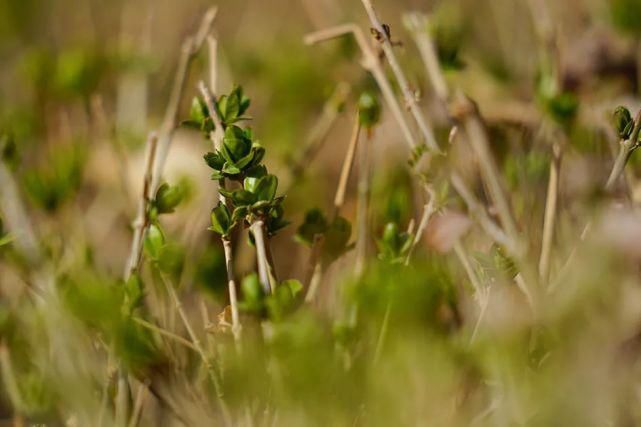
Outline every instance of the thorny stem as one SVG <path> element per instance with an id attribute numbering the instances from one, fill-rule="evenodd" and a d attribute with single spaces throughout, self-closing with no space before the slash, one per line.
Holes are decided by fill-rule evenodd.
<path id="1" fill-rule="evenodd" d="M 269 279 L 269 269 L 265 246 L 264 225 L 264 221 L 261 219 L 257 219 L 252 222 L 250 228 L 254 236 L 259 274 L 259 278 L 262 286 L 266 294 L 271 294 L 274 290 Z"/>
<path id="2" fill-rule="evenodd" d="M 391 41 L 388 35 L 377 16 L 373 6 L 370 0 L 362 0 L 362 3 L 374 28 L 382 38 L 382 49 L 392 69 L 392 71 L 398 82 L 403 95 L 404 99 L 408 106 L 412 115 L 415 120 L 428 147 L 432 150 L 438 152 L 439 149 L 431 127 L 427 122 L 419 106 L 415 95 L 412 91 L 405 75 L 395 55 Z"/>
<path id="3" fill-rule="evenodd" d="M 417 143 L 415 138 L 403 113 L 399 103 L 380 63 L 377 56 L 368 42 L 361 28 L 352 23 L 348 23 L 309 34 L 304 39 L 305 43 L 309 45 L 343 36 L 347 34 L 352 34 L 356 41 L 363 55 L 361 62 L 362 67 L 371 73 L 383 95 L 386 102 L 402 131 L 404 138 L 410 149 L 416 148 Z"/>

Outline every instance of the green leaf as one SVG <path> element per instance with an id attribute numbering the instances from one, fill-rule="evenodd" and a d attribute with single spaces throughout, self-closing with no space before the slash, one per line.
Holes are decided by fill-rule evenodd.
<path id="1" fill-rule="evenodd" d="M 182 189 L 178 186 L 171 186 L 164 182 L 158 189 L 153 203 L 159 214 L 170 213 L 174 212 L 175 207 L 182 201 L 183 197 Z"/>
<path id="2" fill-rule="evenodd" d="M 130 315 L 135 309 L 141 306 L 144 296 L 144 288 L 142 280 L 138 274 L 133 274 L 124 285 L 124 292 L 125 300 L 124 299 L 125 312 Z"/>
<path id="3" fill-rule="evenodd" d="M 211 225 L 208 229 L 217 233 L 223 236 L 227 236 L 231 228 L 232 224 L 232 220 L 229 211 L 225 205 L 220 202 L 211 212 Z"/>
<path id="4" fill-rule="evenodd" d="M 225 123 L 230 124 L 234 122 L 238 118 L 240 109 L 240 100 L 237 94 L 233 90 L 232 93 L 228 96 L 223 97 L 219 103 L 219 108 L 222 116 Z"/>
<path id="5" fill-rule="evenodd" d="M 203 122 L 208 118 L 209 114 L 208 109 L 204 101 L 198 97 L 194 97 L 191 104 L 190 112 L 189 116 L 190 118 L 189 122 L 197 123 L 199 128 L 202 127 Z"/>
<path id="6" fill-rule="evenodd" d="M 257 275 L 253 273 L 244 278 L 241 283 L 242 294 L 243 298 L 239 306 L 244 311 L 259 314 L 263 312 L 265 295 Z"/>
<path id="7" fill-rule="evenodd" d="M 175 243 L 167 243 L 160 250 L 157 261 L 159 270 L 169 275 L 175 280 L 178 280 L 182 272 L 184 264 L 185 251 L 181 246 Z"/>
<path id="8" fill-rule="evenodd" d="M 228 126 L 225 132 L 223 140 L 224 145 L 231 159 L 235 162 L 241 159 L 249 154 L 251 150 L 252 144 L 251 140 L 247 138 L 245 132 L 240 128 L 236 126 Z"/>
<path id="9" fill-rule="evenodd" d="M 255 201 L 255 195 L 242 189 L 230 191 L 221 188 L 219 191 L 223 196 L 232 200 L 237 207 L 242 206 L 248 206 L 252 205 Z"/>
<path id="10" fill-rule="evenodd" d="M 323 234 L 327 231 L 328 224 L 324 214 L 320 209 L 315 208 L 308 211 L 305 216 L 304 221 L 298 228 L 295 236 L 295 240 L 306 245 L 312 245 L 315 234 Z"/>
<path id="11" fill-rule="evenodd" d="M 7 245 L 14 241 L 14 236 L 11 234 L 6 234 L 0 237 L 0 247 Z"/>
<path id="12" fill-rule="evenodd" d="M 222 168 L 222 172 L 227 175 L 237 175 L 241 173 L 241 169 L 235 164 L 234 163 L 226 162 Z"/>
<path id="13" fill-rule="evenodd" d="M 338 216 L 329 226 L 325 234 L 325 240 L 323 245 L 325 262 L 330 262 L 336 259 L 346 252 L 348 243 L 351 236 L 351 223 L 343 217 Z"/>
<path id="14" fill-rule="evenodd" d="M 254 193 L 257 200 L 262 201 L 269 201 L 273 200 L 276 194 L 278 183 L 278 178 L 274 175 L 267 175 L 259 179 L 258 183 L 256 184 Z"/>
<path id="15" fill-rule="evenodd" d="M 627 140 L 630 136 L 632 132 L 634 125 L 634 121 L 629 110 L 626 107 L 620 106 L 615 109 L 613 116 L 613 124 L 618 135 L 622 139 Z"/>
<path id="16" fill-rule="evenodd" d="M 165 238 L 163 232 L 157 224 L 151 224 L 148 229 L 145 235 L 144 244 L 144 248 L 146 252 L 151 259 L 157 259 L 165 242 Z"/>
<path id="17" fill-rule="evenodd" d="M 225 159 L 220 153 L 209 152 L 204 155 L 204 159 L 208 166 L 215 170 L 221 170 L 225 163 Z"/>
<path id="18" fill-rule="evenodd" d="M 377 124 L 380 118 L 381 107 L 375 95 L 370 92 L 363 92 L 360 97 L 358 102 L 359 114 L 359 120 L 361 125 L 367 128 L 370 128 Z"/>
<path id="19" fill-rule="evenodd" d="M 303 286 L 301 282 L 295 279 L 291 279 L 281 282 L 281 286 L 288 287 L 293 297 L 296 298 L 302 291 L 303 290 Z"/>
<path id="20" fill-rule="evenodd" d="M 267 175 L 267 169 L 263 166 L 258 166 L 252 168 L 246 172 L 246 176 L 243 182 L 243 188 L 248 191 L 254 193 L 256 192 L 256 188 L 258 183 L 261 178 Z"/>

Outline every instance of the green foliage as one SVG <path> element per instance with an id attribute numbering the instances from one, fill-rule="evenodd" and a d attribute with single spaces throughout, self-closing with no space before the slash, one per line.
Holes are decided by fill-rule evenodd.
<path id="1" fill-rule="evenodd" d="M 369 129 L 378 123 L 380 119 L 381 108 L 377 98 L 372 92 L 363 92 L 359 98 L 358 102 L 359 114 L 359 119 L 361 126 Z"/>
<path id="2" fill-rule="evenodd" d="M 624 140 L 628 139 L 632 133 L 634 126 L 634 121 L 630 112 L 626 107 L 620 106 L 614 110 L 612 121 L 613 121 L 613 125 L 619 137 Z"/>
<path id="3" fill-rule="evenodd" d="M 638 0 L 611 0 L 608 2 L 610 9 L 612 21 L 615 27 L 626 33 L 637 36 L 641 33 L 639 22 L 641 22 L 641 2 Z"/>
<path id="4" fill-rule="evenodd" d="M 249 107 L 250 105 L 250 99 L 243 94 L 243 90 L 241 86 L 235 86 L 232 90 L 229 95 L 222 95 L 218 101 L 217 104 L 218 111 L 224 126 L 229 126 L 241 120 L 245 120 L 248 118 L 243 116 Z"/>
<path id="5" fill-rule="evenodd" d="M 353 246 L 349 243 L 352 229 L 351 224 L 348 220 L 338 215 L 331 223 L 319 209 L 312 209 L 306 213 L 304 221 L 298 228 L 295 236 L 295 240 L 302 244 L 309 245 L 313 243 L 315 235 L 323 235 L 322 256 L 324 263 L 328 264 L 336 260 Z"/>
<path id="6" fill-rule="evenodd" d="M 55 148 L 39 166 L 29 170 L 24 174 L 23 184 L 26 192 L 34 203 L 48 212 L 53 212 L 74 195 L 81 185 L 85 156 L 84 150 L 78 145 Z"/>
<path id="7" fill-rule="evenodd" d="M 392 263 L 403 263 L 406 258 L 413 241 L 413 236 L 406 232 L 400 230 L 398 224 L 391 222 L 386 225 L 381 239 L 377 243 L 379 250 L 379 259 Z"/>
<path id="8" fill-rule="evenodd" d="M 554 70 L 550 67 L 542 67 L 539 73 L 537 83 L 537 98 L 543 109 L 549 116 L 549 117 L 560 125 L 567 127 L 572 123 L 577 113 L 579 106 L 579 101 L 575 94 L 564 90 L 558 86 L 557 78 Z"/>
<path id="9" fill-rule="evenodd" d="M 157 214 L 162 214 L 173 213 L 175 209 L 181 202 L 184 196 L 184 190 L 179 186 L 171 186 L 164 182 L 158 189 L 154 198 L 151 204 Z"/>
<path id="10" fill-rule="evenodd" d="M 241 283 L 243 298 L 239 305 L 240 309 L 244 311 L 261 317 L 265 316 L 271 320 L 276 322 L 284 320 L 287 315 L 291 314 L 296 307 L 301 302 L 303 285 L 297 280 L 292 279 L 284 281 L 277 285 L 273 294 L 266 295 L 262 287 L 256 274 L 252 273 L 244 278 Z"/>
<path id="11" fill-rule="evenodd" d="M 304 222 L 299 226 L 295 235 L 296 241 L 311 246 L 314 240 L 314 236 L 318 234 L 324 234 L 328 228 L 328 224 L 324 214 L 319 208 L 315 208 L 308 211 L 305 215 Z"/>
<path id="12" fill-rule="evenodd" d="M 224 237 L 227 237 L 234 225 L 232 221 L 231 215 L 225 204 L 219 203 L 211 212 L 211 225 L 208 229 L 217 233 Z"/>

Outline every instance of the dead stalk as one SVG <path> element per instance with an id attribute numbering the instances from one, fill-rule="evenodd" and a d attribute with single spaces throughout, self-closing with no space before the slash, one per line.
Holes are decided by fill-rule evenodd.
<path id="1" fill-rule="evenodd" d="M 224 400 L 223 400 L 219 382 L 215 370 L 200 341 L 193 327 L 172 284 L 167 280 L 163 274 L 159 274 L 163 284 L 174 305 L 175 310 L 177 311 L 194 347 L 199 355 L 208 373 L 210 378 L 216 389 L 216 391 L 226 423 L 226 425 L 231 425 L 231 420 L 227 406 Z"/>
<path id="2" fill-rule="evenodd" d="M 178 122 L 179 108 L 183 95 L 191 62 L 200 50 L 206 39 L 212 30 L 213 24 L 217 14 L 217 7 L 212 7 L 204 14 L 197 32 L 193 36 L 187 37 L 182 46 L 181 54 L 175 76 L 170 96 L 160 130 L 158 153 L 154 166 L 154 170 L 153 179 L 151 187 L 154 193 L 159 183 L 167 158 L 169 150 Z"/>
<path id="3" fill-rule="evenodd" d="M 340 107 L 346 100 L 351 90 L 350 85 L 344 82 L 340 82 L 336 87 L 331 95 L 324 105 L 322 115 L 312 128 L 306 138 L 304 146 L 298 157 L 293 163 L 290 169 L 290 177 L 287 183 L 284 187 L 288 188 L 302 175 L 322 146 L 326 139 L 328 134 L 340 113 Z"/>
<path id="4" fill-rule="evenodd" d="M 436 212 L 435 199 L 435 195 L 433 189 L 427 185 L 426 190 L 428 193 L 429 200 L 424 206 L 423 212 L 417 229 L 415 234 L 412 235 L 412 242 L 407 254 L 404 264 L 408 266 L 412 255 L 414 250 L 421 238 L 427 226 L 432 215 Z"/>
<path id="5" fill-rule="evenodd" d="M 412 35 L 417 46 L 426 69 L 427 75 L 431 83 L 437 97 L 446 108 L 449 95 L 449 90 L 440 68 L 438 57 L 433 43 L 427 32 L 428 24 L 428 17 L 419 13 L 410 13 L 405 15 L 404 20 L 406 27 Z"/>
<path id="6" fill-rule="evenodd" d="M 143 382 L 139 387 L 135 400 L 134 404 L 134 408 L 128 427 L 135 427 L 138 425 L 142 411 L 143 406 L 146 398 L 148 394 L 148 384 Z"/>
<path id="7" fill-rule="evenodd" d="M 383 27 L 370 0 L 362 0 L 362 3 L 373 26 L 380 36 L 382 41 L 382 49 L 403 94 L 403 97 L 410 111 L 420 130 L 425 142 L 430 149 L 437 152 L 439 151 L 438 145 L 434 136 L 433 130 L 425 118 L 423 113 L 420 109 L 414 93 L 411 89 L 407 79 L 397 59 L 389 36 Z"/>
<path id="8" fill-rule="evenodd" d="M 402 131 L 405 141 L 412 150 L 417 144 L 416 140 L 410 129 L 409 125 L 404 115 L 400 105 L 388 80 L 377 56 L 367 40 L 361 28 L 352 23 L 348 23 L 309 34 L 304 39 L 305 43 L 309 45 L 343 36 L 348 34 L 352 34 L 356 41 L 360 49 L 363 56 L 361 63 L 362 67 L 371 73 L 383 95 L 387 105 Z"/>
<path id="9" fill-rule="evenodd" d="M 559 178 L 561 163 L 562 149 L 559 143 L 554 143 L 552 149 L 553 158 L 550 167 L 544 218 L 542 244 L 539 266 L 539 275 L 540 279 L 543 283 L 547 282 L 549 274 L 551 253 L 555 227 L 559 185 Z"/>
<path id="10" fill-rule="evenodd" d="M 347 185 L 353 167 L 356 151 L 360 137 L 361 127 L 357 111 L 355 121 L 347 151 L 344 160 L 342 167 L 338 185 L 334 200 L 334 208 L 333 219 L 337 216 L 344 203 Z"/>
<path id="11" fill-rule="evenodd" d="M 366 141 L 360 144 L 359 151 L 358 186 L 357 234 L 356 249 L 356 258 L 354 271 L 356 276 L 360 276 L 364 270 L 366 264 L 368 243 L 369 216 L 370 168 L 370 156 L 371 132 L 368 132 L 368 137 Z"/>
<path id="12" fill-rule="evenodd" d="M 491 153 L 486 131 L 477 111 L 477 108 L 467 97 L 459 96 L 457 110 L 462 114 L 458 114 L 458 118 L 470 144 L 477 156 L 481 174 L 488 187 L 491 199 L 495 207 L 502 226 L 509 238 L 516 243 L 519 241 L 516 223 L 512 215 L 509 203 L 501 184 L 500 175 L 495 161 Z M 520 250 L 518 243 L 516 250 Z"/>
<path id="13" fill-rule="evenodd" d="M 459 195 L 466 205 L 469 213 L 478 223 L 485 232 L 489 236 L 496 242 L 510 249 L 514 249 L 514 243 L 492 219 L 488 215 L 484 207 L 474 196 L 461 177 L 455 171 L 451 176 L 450 181 L 455 190 Z"/>
<path id="14" fill-rule="evenodd" d="M 127 281 L 132 274 L 138 270 L 142 257 L 142 251 L 144 235 L 145 231 L 149 225 L 148 206 L 152 197 L 151 190 L 151 184 L 153 180 L 153 166 L 156 155 L 158 138 L 155 132 L 152 132 L 147 139 L 146 148 L 147 153 L 145 165 L 146 163 L 142 194 L 139 200 L 137 215 L 134 224 L 134 231 L 130 247 L 130 251 L 124 274 L 124 280 Z"/>

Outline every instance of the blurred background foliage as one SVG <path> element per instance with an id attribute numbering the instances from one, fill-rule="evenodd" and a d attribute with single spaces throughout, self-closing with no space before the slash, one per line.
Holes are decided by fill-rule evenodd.
<path id="1" fill-rule="evenodd" d="M 18 190 L 37 236 L 35 256 L 28 236 L 13 233 L 6 220 L 7 198 L 0 210 L 0 363 L 2 378 L 1 425 L 112 425 L 118 363 L 130 373 L 133 405 L 142 392 L 140 425 L 213 425 L 224 421 L 223 400 L 238 425 L 621 426 L 641 425 L 639 351 L 641 318 L 638 241 L 641 236 L 639 157 L 631 156 L 625 184 L 609 199 L 602 191 L 618 142 L 609 117 L 619 103 L 638 110 L 641 72 L 641 0 L 377 0 L 375 6 L 399 45 L 395 48 L 421 106 L 435 126 L 439 144 L 449 155 L 434 158 L 428 175 L 446 218 L 421 234 L 410 265 L 403 265 L 411 243 L 411 223 L 420 217 L 424 203 L 399 129 L 385 106 L 379 123 L 365 136 L 371 152 L 370 259 L 362 275 L 353 275 L 358 185 L 352 178 L 341 218 L 328 217 L 360 94 L 379 97 L 375 82 L 361 69 L 359 47 L 348 37 L 309 47 L 302 42 L 305 33 L 353 20 L 369 34 L 370 25 L 359 0 L 220 0 L 215 30 L 219 45 L 219 91 L 226 94 L 238 83 L 251 98 L 250 125 L 267 151 L 266 164 L 280 179 L 288 227 L 273 239 L 273 258 L 282 281 L 275 295 L 260 292 L 249 235 L 239 233 L 235 254 L 244 339 L 237 349 L 230 332 L 225 260 L 219 239 L 206 229 L 218 195 L 202 156 L 210 147 L 200 132 L 182 126 L 172 145 L 164 179 L 179 188 L 181 202 L 146 239 L 146 264 L 140 277 L 122 282 L 137 203 L 142 190 L 146 133 L 161 126 L 184 36 L 191 34 L 211 2 L 203 0 L 0 0 L 0 155 Z M 533 313 L 513 280 L 522 262 L 509 258 L 474 226 L 459 234 L 446 228 L 448 214 L 468 215 L 446 182 L 451 170 L 459 170 L 481 201 L 488 202 L 475 157 L 460 139 L 447 140 L 451 125 L 427 80 L 420 54 L 401 21 L 409 10 L 430 14 L 429 28 L 447 83 L 465 92 L 479 105 L 528 253 L 538 253 L 552 145 L 565 146 L 551 290 L 541 290 L 542 302 Z M 306 305 L 299 282 L 305 275 L 315 226 L 326 233 L 325 276 L 316 302 Z M 211 379 L 195 350 L 165 332 L 187 337 L 164 283 L 178 291 L 215 368 Z M 311 164 L 297 171 L 293 168 L 317 124 L 328 109 L 338 115 Z M 460 237 L 470 249 L 471 267 L 488 286 L 486 306 L 477 307 L 476 292 L 449 244 Z M 180 119 L 187 119 L 198 81 L 209 75 L 207 54 L 196 56 L 180 108 Z M 556 36 L 556 59 L 542 54 L 537 28 L 544 18 L 532 12 L 532 4 L 543 4 Z M 55 277 L 56 299 L 43 301 L 33 288 L 43 270 Z M 578 245 L 587 218 L 594 218 L 594 235 Z M 331 102 L 341 82 L 350 88 L 345 100 Z M 566 268 L 564 262 L 570 255 L 580 260 Z M 202 302 L 212 315 L 202 320 Z"/>

